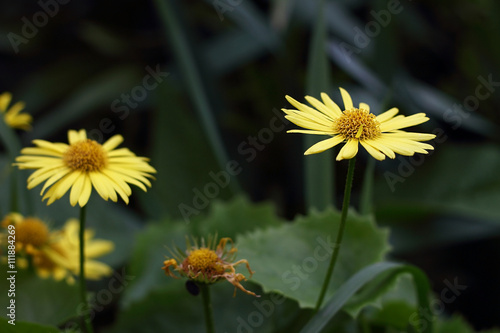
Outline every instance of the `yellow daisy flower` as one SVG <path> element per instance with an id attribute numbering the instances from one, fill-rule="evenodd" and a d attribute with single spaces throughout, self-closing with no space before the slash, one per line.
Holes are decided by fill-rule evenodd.
<path id="1" fill-rule="evenodd" d="M 312 107 L 302 104 L 289 96 L 285 97 L 297 110 L 282 109 L 286 114 L 286 119 L 307 130 L 289 130 L 288 133 L 300 133 L 322 135 L 328 135 L 332 137 L 314 144 L 306 151 L 305 155 L 320 153 L 341 143 L 345 143 L 336 157 L 337 161 L 354 158 L 358 151 L 358 144 L 362 145 L 372 157 L 378 160 L 384 160 L 386 156 L 394 160 L 396 153 L 410 157 L 416 153 L 428 154 L 427 150 L 433 150 L 433 146 L 420 142 L 431 140 L 436 136 L 431 134 L 400 131 L 401 129 L 420 124 L 429 120 L 423 112 L 410 116 L 396 115 L 400 110 L 393 108 L 377 116 L 371 113 L 369 105 L 360 102 L 359 108 L 354 108 L 350 94 L 342 88 L 340 89 L 344 105 L 344 110 L 331 100 L 327 94 L 321 93 L 322 102 L 311 96 L 304 97 Z"/>
<path id="2" fill-rule="evenodd" d="M 200 247 L 195 239 L 192 246 L 188 240 L 187 249 L 185 253 L 178 249 L 178 253 L 173 256 L 177 259 L 166 259 L 162 268 L 165 272 L 167 276 L 178 278 L 174 273 L 175 270 L 182 277 L 186 277 L 192 281 L 205 284 L 212 284 L 224 279 L 235 286 L 235 294 L 237 288 L 246 293 L 253 296 L 260 297 L 254 293 L 245 289 L 240 282 L 248 280 L 244 275 L 235 271 L 235 266 L 244 263 L 251 277 L 254 273 L 250 268 L 248 261 L 244 259 L 234 262 L 234 258 L 237 251 L 231 238 L 222 238 L 215 248 L 216 241 L 216 237 L 208 238 L 208 243 L 207 247 L 203 238 Z M 230 250 L 226 249 L 227 242 L 231 244 Z"/>
<path id="3" fill-rule="evenodd" d="M 16 232 L 16 253 L 18 253 L 17 266 L 21 268 L 27 268 L 30 261 L 37 274 L 44 279 L 50 276 L 57 280 L 65 279 L 70 285 L 75 281 L 74 276 L 79 274 L 79 221 L 75 219 L 68 220 L 62 229 L 50 232 L 46 223 L 35 217 L 25 217 L 17 213 L 11 213 L 6 216 L 0 225 L 5 228 L 14 224 Z M 110 241 L 93 239 L 94 231 L 86 229 L 84 235 L 86 241 L 85 256 L 85 270 L 87 279 L 97 280 L 112 273 L 111 267 L 94 259 L 113 251 L 114 243 Z M 26 258 L 32 258 L 29 262 Z"/>
<path id="4" fill-rule="evenodd" d="M 4 228 L 8 228 L 9 224 L 15 226 L 15 246 L 16 252 L 27 250 L 29 251 L 32 248 L 40 248 L 48 243 L 50 238 L 49 229 L 46 223 L 35 217 L 24 217 L 18 213 L 10 213 L 2 219 L 1 226 Z"/>
<path id="5" fill-rule="evenodd" d="M 26 113 L 21 113 L 25 106 L 25 102 L 18 102 L 9 108 L 8 108 L 10 103 L 12 99 L 12 94 L 8 92 L 3 92 L 5 93 L 0 94 L 0 111 L 4 116 L 4 120 L 6 124 L 12 128 L 20 129 L 25 130 L 30 130 L 31 128 L 32 116 Z"/>
<path id="6" fill-rule="evenodd" d="M 33 262 L 38 273 L 43 277 L 52 275 L 57 279 L 66 278 L 69 283 L 74 283 L 73 275 L 77 276 L 80 272 L 79 261 L 80 256 L 79 247 L 79 221 L 76 219 L 69 219 L 61 230 L 52 233 L 52 240 L 50 245 L 42 249 L 41 257 L 34 256 Z M 103 277 L 111 275 L 113 271 L 111 267 L 94 259 L 104 255 L 112 251 L 114 247 L 114 243 L 108 240 L 94 239 L 94 230 L 86 229 L 84 234 L 85 240 L 84 264 L 85 274 L 85 278 L 91 280 L 98 280 Z"/>
<path id="7" fill-rule="evenodd" d="M 68 133 L 69 144 L 61 143 L 53 143 L 43 140 L 34 140 L 33 142 L 37 147 L 24 148 L 20 151 L 22 155 L 16 158 L 16 165 L 21 169 L 37 169 L 28 179 L 28 189 L 32 189 L 43 182 L 45 183 L 41 191 L 42 200 L 48 199 L 48 205 L 59 199 L 71 188 L 70 197 L 70 202 L 73 207 L 78 203 L 82 207 L 87 204 L 93 187 L 104 200 L 117 201 L 117 194 L 128 204 L 132 191 L 128 184 L 133 184 L 147 192 L 146 184 L 150 188 L 151 184 L 148 178 L 154 178 L 150 175 L 157 171 L 147 163 L 148 159 L 144 157 L 139 157 L 126 148 L 114 149 L 123 142 L 123 136 L 115 135 L 102 145 L 95 141 L 88 139 L 85 130 L 76 131 L 71 129 Z"/>

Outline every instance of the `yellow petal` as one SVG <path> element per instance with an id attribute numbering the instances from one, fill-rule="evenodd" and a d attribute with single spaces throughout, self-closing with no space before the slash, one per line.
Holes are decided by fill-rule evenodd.
<path id="1" fill-rule="evenodd" d="M 79 141 L 81 141 L 80 138 L 80 136 L 78 132 L 74 130 L 69 130 L 68 133 L 68 141 L 70 145 L 75 143 Z"/>
<path id="2" fill-rule="evenodd" d="M 384 133 L 383 135 L 387 137 L 394 138 L 398 138 L 411 140 L 418 141 L 426 141 L 434 139 L 437 136 L 433 134 L 424 133 L 406 132 L 401 131 L 401 132 Z"/>
<path id="3" fill-rule="evenodd" d="M 324 135 L 330 135 L 338 133 L 332 130 L 331 132 L 318 131 L 310 130 L 299 130 L 295 129 L 293 130 L 288 130 L 287 133 L 300 133 L 307 134 Z"/>
<path id="4" fill-rule="evenodd" d="M 324 126 L 329 126 L 332 124 L 333 120 L 318 111 L 314 113 L 312 113 L 301 111 L 296 110 L 282 109 L 282 111 L 289 115 L 296 117 L 300 117 L 306 120 L 313 121 L 319 124 L 326 125 Z"/>
<path id="5" fill-rule="evenodd" d="M 346 110 L 351 109 L 353 108 L 353 104 L 352 99 L 349 93 L 344 89 L 340 87 L 341 94 L 344 104 L 344 109 Z"/>
<path id="6" fill-rule="evenodd" d="M 73 185 L 80 175 L 82 173 L 79 171 L 73 171 L 65 176 L 59 181 L 53 185 L 43 198 L 47 197 L 50 192 L 50 196 L 48 204 L 56 200 L 61 198 Z"/>
<path id="7" fill-rule="evenodd" d="M 102 146 L 108 153 L 118 146 L 124 141 L 124 138 L 120 135 L 114 135 L 114 136 L 107 140 Z"/>
<path id="8" fill-rule="evenodd" d="M 107 179 L 100 173 L 102 172 L 90 172 L 89 175 L 91 181 L 93 186 L 96 190 L 99 195 L 105 200 L 107 201 L 109 197 L 109 193 L 110 189 L 106 186 L 107 182 Z"/>
<path id="9" fill-rule="evenodd" d="M 94 239 L 96 240 L 92 240 L 86 244 L 85 251 L 85 257 L 88 258 L 94 258 L 102 256 L 109 253 L 109 252 L 113 251 L 114 247 L 114 243 L 112 241 L 106 240 L 100 240 Z"/>
<path id="10" fill-rule="evenodd" d="M 350 159 L 354 157 L 357 154 L 358 150 L 358 141 L 360 140 L 354 139 L 349 139 L 348 141 L 342 148 L 337 156 L 336 160 L 339 161 L 343 159 Z"/>
<path id="11" fill-rule="evenodd" d="M 288 101 L 288 102 L 294 106 L 299 110 L 309 114 L 315 114 L 320 113 L 320 112 L 304 104 L 299 102 L 290 96 L 286 95 L 285 97 Z"/>
<path id="12" fill-rule="evenodd" d="M 288 115 L 290 116 L 285 116 L 286 119 L 299 126 L 308 129 L 322 131 L 327 131 L 331 129 L 331 127 L 325 126 L 312 121 L 306 120 L 302 118 L 297 118 L 299 117 Z"/>
<path id="13" fill-rule="evenodd" d="M 25 103 L 23 102 L 17 102 L 9 109 L 8 113 L 14 117 L 20 113 L 25 107 Z"/>
<path id="14" fill-rule="evenodd" d="M 326 93 L 321 93 L 321 97 L 323 101 L 323 103 L 333 112 L 334 120 L 342 115 L 342 111 L 338 105 L 334 102 L 331 99 Z"/>
<path id="15" fill-rule="evenodd" d="M 78 201 L 79 206 L 82 207 L 86 205 L 90 197 L 92 189 L 92 186 L 90 178 L 87 174 L 85 174 L 83 187 L 80 195 Z"/>
<path id="16" fill-rule="evenodd" d="M 57 172 L 52 173 L 50 177 L 45 183 L 41 191 L 41 196 L 47 188 L 72 172 L 71 168 L 63 167 L 59 169 L 57 169 Z M 32 187 L 36 186 L 38 182 L 37 183 L 34 179 L 32 185 L 30 182 L 30 187 Z"/>
<path id="17" fill-rule="evenodd" d="M 325 115 L 331 120 L 338 118 L 328 107 L 321 102 L 315 98 L 311 96 L 305 96 L 305 99 L 315 108 L 320 111 Z"/>
<path id="18" fill-rule="evenodd" d="M 376 119 L 378 121 L 381 123 L 390 119 L 394 117 L 399 111 L 397 108 L 391 108 L 391 109 L 377 116 Z"/>
<path id="19" fill-rule="evenodd" d="M 363 109 L 369 112 L 370 112 L 370 106 L 368 104 L 364 103 L 360 103 L 359 105 L 361 110 L 362 109 Z"/>
<path id="20" fill-rule="evenodd" d="M 319 142 L 310 147 L 304 154 L 305 155 L 320 153 L 326 150 L 331 148 L 340 143 L 343 142 L 343 138 L 340 136 L 336 136 L 331 138 L 330 138 Z"/>
<path id="21" fill-rule="evenodd" d="M 113 271 L 111 267 L 101 262 L 90 260 L 89 260 L 85 262 L 85 274 L 87 279 L 93 280 L 97 280 L 105 276 L 109 276 Z"/>
<path id="22" fill-rule="evenodd" d="M 380 129 L 383 133 L 384 132 L 396 130 L 420 124 L 425 122 L 429 120 L 424 113 L 415 114 L 407 117 L 397 117 L 382 123 L 381 122 Z"/>
<path id="23" fill-rule="evenodd" d="M 8 106 L 10 103 L 12 98 L 12 94 L 8 92 L 5 92 L 0 95 L 0 111 L 4 112 L 7 110 Z"/>
<path id="24" fill-rule="evenodd" d="M 393 159 L 396 157 L 394 151 L 389 148 L 386 146 L 375 140 L 364 140 L 364 143 L 371 146 L 375 149 L 379 150 L 380 151 L 387 156 L 392 159 Z"/>
<path id="25" fill-rule="evenodd" d="M 370 145 L 363 141 L 360 141 L 360 143 L 366 150 L 371 156 L 378 160 L 384 160 L 386 156 L 387 155 L 385 155 Z"/>
<path id="26" fill-rule="evenodd" d="M 86 176 L 85 173 L 80 173 L 79 175 L 74 182 L 71 188 L 70 197 L 70 203 L 73 207 L 77 204 L 79 199 L 83 192 L 84 185 Z"/>

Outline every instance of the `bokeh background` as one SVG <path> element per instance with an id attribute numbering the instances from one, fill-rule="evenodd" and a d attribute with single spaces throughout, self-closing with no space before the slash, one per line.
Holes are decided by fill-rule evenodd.
<path id="1" fill-rule="evenodd" d="M 110 210 L 128 226 L 117 241 L 121 252 L 106 259 L 117 266 L 125 264 L 133 246 L 133 234 L 149 223 L 166 217 L 183 220 L 182 203 L 194 207 L 195 194 L 226 168 L 227 161 L 237 161 L 236 175 L 209 200 L 226 200 L 242 192 L 254 202 L 272 202 L 278 215 L 288 219 L 307 212 L 304 184 L 303 136 L 284 133 L 292 127 L 277 111 L 286 106 L 285 94 L 303 101 L 310 65 L 309 52 L 318 1 L 273 0 L 151 1 L 2 1 L 0 13 L 0 91 L 12 91 L 15 101 L 22 100 L 34 118 L 33 131 L 21 134 L 24 146 L 36 138 L 65 142 L 67 130 L 85 128 L 93 140 L 102 141 L 118 133 L 125 137 L 125 145 L 141 156 L 149 156 L 159 175 L 147 195 L 135 190 L 130 206 L 114 205 Z M 359 155 L 352 206 L 359 207 L 364 170 L 374 168 L 375 178 L 373 211 L 380 225 L 391 227 L 392 258 L 415 264 L 427 273 L 437 294 L 447 287 L 446 280 L 468 286 L 455 301 L 445 305 L 445 313 L 461 313 L 477 330 L 500 326 L 500 271 L 497 261 L 500 251 L 500 152 L 499 148 L 500 70 L 500 3 L 494 0 L 396 1 L 342 0 L 327 2 L 325 14 L 328 31 L 324 49 L 328 57 L 329 95 L 340 102 L 339 85 L 349 90 L 355 102 L 370 103 L 374 114 L 396 105 L 404 115 L 424 111 L 432 120 L 418 127 L 420 131 L 436 133 L 435 152 L 427 156 L 371 163 L 367 154 Z M 335 163 L 334 189 L 336 207 L 340 206 L 346 163 Z M 49 214 L 55 225 L 74 212 L 58 202 Z M 7 212 L 9 199 L 7 187 L 2 185 L 1 213 Z M 96 316 L 103 323 L 113 322 L 114 307 Z M 102 228 L 101 237 L 112 236 L 115 229 Z M 102 204 L 97 215 L 112 214 Z M 196 211 L 206 212 L 210 205 L 200 204 Z M 8 161 L 3 153 L 2 165 Z"/>

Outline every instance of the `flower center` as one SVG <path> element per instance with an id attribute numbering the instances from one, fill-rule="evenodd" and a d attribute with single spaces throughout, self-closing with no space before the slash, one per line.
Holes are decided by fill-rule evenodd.
<path id="1" fill-rule="evenodd" d="M 189 267 L 192 271 L 197 272 L 209 273 L 214 275 L 218 274 L 222 274 L 224 271 L 223 265 L 219 264 L 221 260 L 214 251 L 207 248 L 203 248 L 192 251 L 186 259 L 187 267 Z"/>
<path id="2" fill-rule="evenodd" d="M 107 165 L 107 154 L 100 144 L 93 140 L 87 139 L 87 140 L 78 142 L 70 146 L 63 156 L 63 160 L 67 166 L 74 170 L 79 170 L 84 172 L 99 171 Z"/>
<path id="3" fill-rule="evenodd" d="M 342 116 L 335 120 L 334 125 L 334 129 L 340 134 L 344 136 L 346 140 L 355 138 L 360 140 L 373 139 L 381 134 L 380 123 L 376 119 L 375 115 L 363 109 L 352 108 L 343 112 Z"/>
<path id="4" fill-rule="evenodd" d="M 16 229 L 16 240 L 20 243 L 26 245 L 30 244 L 35 247 L 39 247 L 43 245 L 48 241 L 49 237 L 49 232 L 48 228 L 45 223 L 35 218 L 26 218 L 21 223 L 17 224 Z"/>

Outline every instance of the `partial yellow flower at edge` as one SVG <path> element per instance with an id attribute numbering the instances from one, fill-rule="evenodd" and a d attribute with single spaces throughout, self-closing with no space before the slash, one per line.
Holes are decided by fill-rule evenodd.
<path id="1" fill-rule="evenodd" d="M 52 276 L 56 280 L 64 279 L 71 284 L 75 281 L 74 276 L 79 275 L 79 222 L 76 218 L 68 220 L 62 229 L 49 232 L 46 223 L 35 217 L 25 217 L 17 213 L 9 213 L 0 224 L 4 229 L 13 224 L 16 228 L 16 251 L 19 255 L 17 263 L 20 268 L 27 268 L 29 256 L 36 272 L 40 277 L 45 278 Z M 94 239 L 94 231 L 86 229 L 84 235 L 86 241 L 85 258 L 85 264 L 86 279 L 97 280 L 103 277 L 111 275 L 113 271 L 111 267 L 94 259 L 111 252 L 114 248 L 114 242 L 107 240 Z"/>
<path id="2" fill-rule="evenodd" d="M 302 104 L 289 96 L 285 97 L 296 109 L 282 109 L 289 121 L 305 129 L 306 130 L 289 130 L 288 133 L 299 133 L 332 136 L 315 144 L 306 151 L 305 155 L 320 153 L 341 143 L 345 143 L 336 157 L 337 161 L 354 158 L 358 151 L 358 144 L 362 145 L 371 156 L 378 160 L 383 160 L 387 157 L 394 159 L 396 154 L 412 156 L 416 153 L 428 154 L 427 150 L 434 150 L 433 146 L 422 142 L 434 139 L 434 134 L 406 132 L 401 129 L 423 123 L 429 120 L 423 112 L 409 116 L 397 115 L 399 109 L 393 108 L 377 116 L 371 113 L 369 105 L 360 102 L 358 109 L 354 107 L 351 97 L 346 90 L 340 88 L 341 94 L 344 104 L 344 111 L 325 93 L 321 93 L 322 101 L 310 96 L 304 97 L 312 107 Z"/>
<path id="3" fill-rule="evenodd" d="M 37 170 L 28 177 L 28 189 L 31 189 L 44 182 L 45 183 L 41 191 L 42 200 L 48 199 L 48 205 L 61 198 L 70 189 L 70 202 L 73 207 L 78 203 L 81 208 L 86 205 L 94 188 L 101 197 L 106 200 L 110 199 L 116 202 L 119 195 L 127 204 L 132 191 L 129 184 L 133 184 L 145 191 L 152 185 L 148 178 L 154 178 L 151 174 L 156 173 L 155 169 L 148 164 L 149 159 L 137 156 L 126 148 L 114 149 L 123 142 L 123 138 L 120 134 L 112 137 L 102 145 L 95 141 L 87 138 L 86 130 L 77 131 L 73 130 L 68 131 L 68 143 L 54 143 L 43 140 L 34 140 L 33 143 L 38 147 L 31 147 L 22 149 L 14 164 L 21 169 L 32 169 Z"/>
<path id="4" fill-rule="evenodd" d="M 32 116 L 26 113 L 21 112 L 25 106 L 25 102 L 18 102 L 8 108 L 10 103 L 12 99 L 12 94 L 8 92 L 3 92 L 5 93 L 0 94 L 0 111 L 4 116 L 4 120 L 6 124 L 12 128 L 26 130 L 31 130 Z"/>

